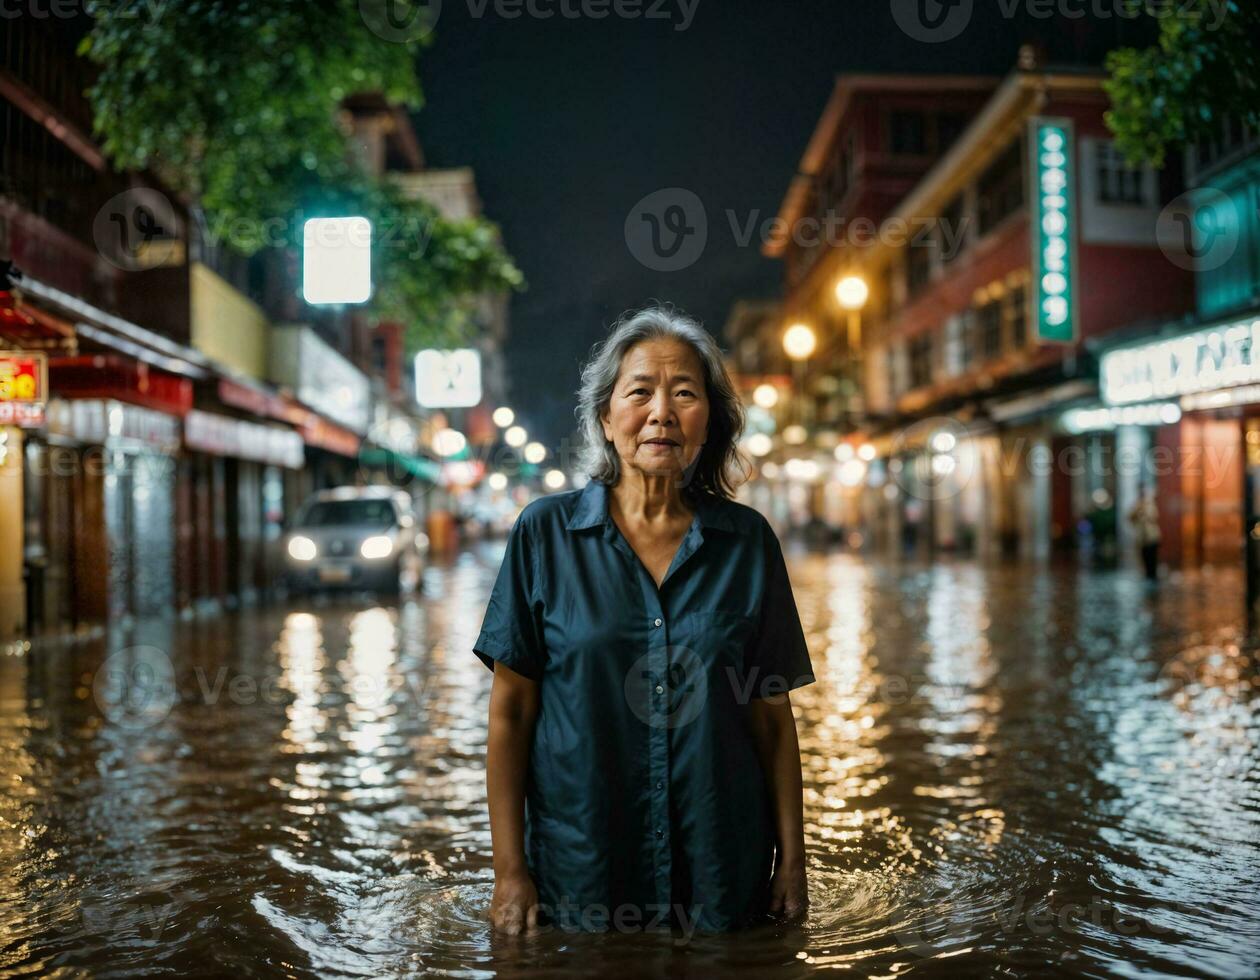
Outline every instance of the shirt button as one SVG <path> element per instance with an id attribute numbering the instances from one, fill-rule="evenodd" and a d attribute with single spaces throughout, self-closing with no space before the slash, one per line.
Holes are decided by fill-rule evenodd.
<path id="1" fill-rule="evenodd" d="M 661 618 L 656 618 L 654 621 L 654 627 L 661 627 L 663 622 Z"/>
<path id="2" fill-rule="evenodd" d="M 656 783 L 656 787 L 657 789 L 661 789 L 663 785 L 663 781 L 659 780 Z"/>
<path id="3" fill-rule="evenodd" d="M 659 839 L 663 837 L 663 831 L 661 828 L 657 828 L 655 832 L 657 838 Z"/>
<path id="4" fill-rule="evenodd" d="M 655 686 L 655 691 L 658 695 L 659 694 L 663 693 L 663 686 L 659 685 Z"/>

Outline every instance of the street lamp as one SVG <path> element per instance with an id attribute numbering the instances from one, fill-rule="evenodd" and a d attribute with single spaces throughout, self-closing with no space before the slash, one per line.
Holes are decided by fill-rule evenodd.
<path id="1" fill-rule="evenodd" d="M 860 315 L 869 297 L 869 289 L 865 281 L 858 275 L 850 275 L 840 279 L 835 288 L 836 297 L 841 306 L 848 314 L 848 339 L 850 351 L 856 353 L 860 340 Z"/>
<path id="2" fill-rule="evenodd" d="M 804 396 L 804 375 L 805 363 L 817 347 L 817 337 L 812 328 L 804 323 L 797 323 L 788 327 L 783 336 L 783 349 L 793 363 L 794 388 L 796 388 L 797 422 L 804 422 L 801 400 Z"/>
<path id="3" fill-rule="evenodd" d="M 835 295 L 840 305 L 847 313 L 847 332 L 848 354 L 853 374 L 853 399 L 850 403 L 850 411 L 857 403 L 858 393 L 861 389 L 861 313 L 869 297 L 869 289 L 865 280 L 857 275 L 848 275 L 838 281 L 835 288 Z"/>
<path id="4" fill-rule="evenodd" d="M 796 362 L 807 360 L 813 353 L 816 347 L 817 341 L 815 333 L 807 324 L 797 323 L 789 327 L 785 332 L 783 339 L 784 350 L 788 357 Z"/>
<path id="5" fill-rule="evenodd" d="M 502 406 L 495 409 L 492 417 L 494 424 L 500 428 L 506 428 L 512 425 L 515 419 L 514 411 L 510 407 Z"/>

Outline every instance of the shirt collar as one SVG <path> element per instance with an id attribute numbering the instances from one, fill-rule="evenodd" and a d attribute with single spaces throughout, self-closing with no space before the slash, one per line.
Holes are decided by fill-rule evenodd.
<path id="1" fill-rule="evenodd" d="M 600 481 L 591 479 L 580 492 L 575 506 L 566 526 L 566 530 L 581 530 L 610 523 L 611 519 L 608 512 L 608 486 Z M 725 500 L 705 494 L 695 506 L 695 511 L 701 527 L 732 531 L 737 530 L 724 506 Z"/>

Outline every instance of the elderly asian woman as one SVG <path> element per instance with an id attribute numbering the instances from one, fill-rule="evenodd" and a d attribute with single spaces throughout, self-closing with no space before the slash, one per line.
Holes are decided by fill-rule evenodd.
<path id="1" fill-rule="evenodd" d="M 789 691 L 815 680 L 780 545 L 763 516 L 731 499 L 740 465 L 736 444 L 743 427 L 743 411 L 714 339 L 695 321 L 668 308 L 650 307 L 621 319 L 583 369 L 577 412 L 585 438 L 584 462 L 589 481 L 582 489 L 539 498 L 524 509 L 512 528 L 474 652 L 494 672 L 489 707 L 487 782 L 495 883 L 489 916 L 495 929 L 514 934 L 553 924 L 568 929 L 629 931 L 666 926 L 687 931 L 722 932 L 804 917 L 808 905 L 803 827 L 801 762 Z"/>

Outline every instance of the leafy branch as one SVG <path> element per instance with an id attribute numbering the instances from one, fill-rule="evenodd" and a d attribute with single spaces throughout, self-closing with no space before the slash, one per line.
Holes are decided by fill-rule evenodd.
<path id="1" fill-rule="evenodd" d="M 523 278 L 501 246 L 496 227 L 485 220 L 447 221 L 427 202 L 405 195 L 395 184 L 368 171 L 354 154 L 341 105 L 349 95 L 377 93 L 390 103 L 419 108 L 423 100 L 414 64 L 421 42 L 388 42 L 367 28 L 356 0 L 267 0 L 184 0 L 180 3 L 120 4 L 113 0 L 89 0 L 93 26 L 79 50 L 100 68 L 89 94 L 104 150 L 121 169 L 150 169 L 175 190 L 195 200 L 213 226 L 237 229 L 231 245 L 246 255 L 270 243 L 263 228 L 284 227 L 287 243 L 295 246 L 301 233 L 293 216 L 349 208 L 373 222 L 376 269 L 375 313 L 406 322 L 413 345 L 467 332 L 469 297 L 482 291 L 521 287 Z M 389 229 L 410 231 L 406 241 L 384 238 Z"/>

